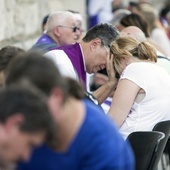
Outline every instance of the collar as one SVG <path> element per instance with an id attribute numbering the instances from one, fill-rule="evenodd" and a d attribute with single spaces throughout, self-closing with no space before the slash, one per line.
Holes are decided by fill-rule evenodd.
<path id="1" fill-rule="evenodd" d="M 84 54 L 81 46 L 79 42 L 79 45 L 82 55 L 84 67 L 85 72 L 86 71 L 86 67 L 85 63 Z"/>

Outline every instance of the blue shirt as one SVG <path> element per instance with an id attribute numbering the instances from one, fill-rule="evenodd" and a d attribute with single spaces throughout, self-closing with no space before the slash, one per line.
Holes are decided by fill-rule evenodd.
<path id="1" fill-rule="evenodd" d="M 112 121 L 101 111 L 101 109 L 96 106 L 89 101 L 85 100 L 84 99 L 84 103 L 86 108 L 86 114 L 85 119 L 82 125 L 74 139 L 70 145 L 68 150 L 64 153 L 60 153 L 53 151 L 45 145 L 42 146 L 34 151 L 33 155 L 30 161 L 26 164 L 22 163 L 18 166 L 18 170 L 134 170 L 134 161 L 131 149 L 127 143 L 123 139 L 120 135 L 117 129 L 114 125 Z"/>

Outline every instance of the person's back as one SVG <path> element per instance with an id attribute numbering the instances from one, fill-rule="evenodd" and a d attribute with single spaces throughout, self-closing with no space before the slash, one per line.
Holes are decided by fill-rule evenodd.
<path id="1" fill-rule="evenodd" d="M 143 62 L 139 62 L 141 63 L 133 63 L 127 66 L 127 67 L 124 71 L 120 80 L 126 79 L 130 80 L 135 83 L 139 86 L 145 91 L 145 95 L 141 96 L 139 95 L 135 100 L 129 114 L 120 129 L 121 134 L 126 138 L 131 132 L 136 131 L 152 130 L 155 124 L 161 121 L 170 119 L 170 99 L 169 101 L 170 95 L 170 77 L 168 73 L 162 68 L 156 64 Z M 140 97 L 142 97 L 142 100 L 140 100 Z"/>
<path id="2" fill-rule="evenodd" d="M 30 82 L 45 93 L 48 97 L 48 103 L 49 109 L 55 123 L 56 128 L 55 131 L 55 137 L 53 143 L 48 143 L 49 149 L 47 147 L 43 147 L 34 152 L 31 163 L 20 168 L 26 170 L 26 168 L 31 169 L 40 169 L 38 170 L 51 169 L 107 169 L 107 167 L 115 167 L 115 169 L 126 169 L 133 170 L 133 156 L 130 148 L 126 142 L 125 143 L 114 124 L 104 113 L 101 109 L 89 100 L 84 99 L 85 96 L 81 87 L 77 82 L 72 79 L 62 77 L 55 65 L 52 61 L 40 55 L 32 53 L 29 53 L 23 57 L 19 58 L 12 63 L 9 69 L 6 79 L 6 86 L 13 84 L 25 84 L 26 82 Z"/>
<path id="3" fill-rule="evenodd" d="M 17 170 L 42 170 L 46 169 L 50 170 L 61 169 L 75 169 L 73 170 L 90 169 L 96 170 L 105 169 L 126 170 L 130 170 L 134 169 L 133 160 L 133 156 L 129 148 L 128 143 L 125 142 L 117 131 L 117 129 L 111 121 L 103 112 L 88 100 L 84 100 L 83 102 L 85 106 L 86 110 L 86 115 L 80 129 L 69 147 L 66 152 L 55 152 L 46 146 L 44 144 L 42 147 L 35 150 L 32 158 L 28 164 L 20 164 Z"/>

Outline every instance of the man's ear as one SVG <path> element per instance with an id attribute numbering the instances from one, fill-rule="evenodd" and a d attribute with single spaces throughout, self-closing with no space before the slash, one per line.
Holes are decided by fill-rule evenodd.
<path id="1" fill-rule="evenodd" d="M 58 116 L 55 114 L 58 113 L 62 106 L 64 101 L 64 96 L 63 91 L 59 88 L 53 88 L 51 91 L 50 95 L 48 99 L 48 106 L 51 113 L 53 117 L 54 117 Z"/>
<path id="2" fill-rule="evenodd" d="M 4 124 L 5 127 L 7 132 L 14 128 L 14 127 L 18 127 L 24 122 L 24 118 L 22 114 L 18 113 L 17 113 L 13 115 L 8 118 L 7 119 Z"/>
<path id="3" fill-rule="evenodd" d="M 102 42 L 100 38 L 96 38 L 92 40 L 91 40 L 90 44 L 92 50 L 93 49 L 97 48 L 97 46 L 101 46 Z"/>
<path id="4" fill-rule="evenodd" d="M 60 36 L 60 32 L 58 27 L 55 27 L 53 30 L 53 34 L 57 36 L 58 38 Z"/>
<path id="5" fill-rule="evenodd" d="M 63 91 L 59 88 L 55 87 L 57 88 L 53 88 L 51 91 L 50 96 L 54 97 L 57 103 L 61 103 L 59 104 L 63 103 L 64 97 Z"/>

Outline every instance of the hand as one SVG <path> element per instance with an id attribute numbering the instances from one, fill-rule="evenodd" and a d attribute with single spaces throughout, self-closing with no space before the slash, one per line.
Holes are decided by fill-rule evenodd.
<path id="1" fill-rule="evenodd" d="M 113 59 L 114 55 L 112 54 L 108 54 L 107 59 L 107 63 L 106 68 L 109 80 L 110 82 L 110 80 L 114 80 L 115 78 L 115 73 L 113 63 Z"/>
<path id="2" fill-rule="evenodd" d="M 113 63 L 113 59 L 114 55 L 113 54 L 109 54 L 107 60 L 107 64 L 106 68 L 109 80 L 109 81 L 113 86 L 114 88 L 112 89 L 116 89 L 118 81 L 118 78 L 116 76 Z"/>

